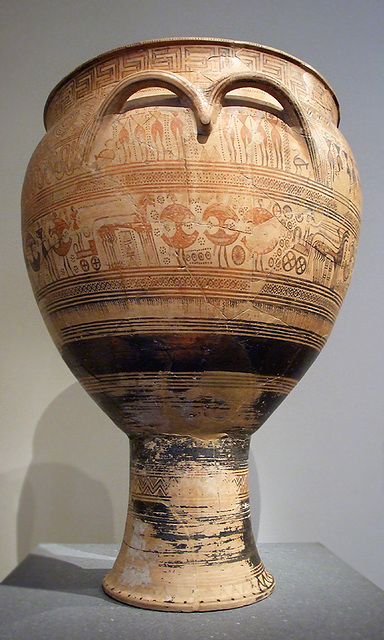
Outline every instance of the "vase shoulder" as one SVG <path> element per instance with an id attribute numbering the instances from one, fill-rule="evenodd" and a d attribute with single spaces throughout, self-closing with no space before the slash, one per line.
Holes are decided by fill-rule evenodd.
<path id="1" fill-rule="evenodd" d="M 44 119 L 47 129 L 78 102 L 93 93 L 99 94 L 130 75 L 138 72 L 153 69 L 161 69 L 184 75 L 203 88 L 207 87 L 207 78 L 216 79 L 227 74 L 243 70 L 261 72 L 267 77 L 276 78 L 288 83 L 294 92 L 337 125 L 339 118 L 339 105 L 336 95 L 322 75 L 309 65 L 282 51 L 254 43 L 207 38 L 172 38 L 165 40 L 156 40 L 143 42 L 109 51 L 86 62 L 67 75 L 50 93 L 45 106 Z"/>

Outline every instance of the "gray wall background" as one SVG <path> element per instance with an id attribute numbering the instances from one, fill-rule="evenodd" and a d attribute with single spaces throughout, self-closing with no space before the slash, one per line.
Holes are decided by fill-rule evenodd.
<path id="1" fill-rule="evenodd" d="M 251 463 L 253 521 L 260 542 L 319 541 L 384 589 L 384 556 L 383 303 L 383 215 L 381 209 L 383 174 L 383 66 L 384 4 L 381 0 L 209 0 L 134 0 L 126 2 L 119 0 L 2 0 L 0 11 L 2 149 L 1 154 L 0 275 L 1 279 L 0 434 L 0 577 L 5 575 L 39 542 L 109 542 L 121 540 L 126 510 L 128 475 L 128 447 L 124 436 L 95 406 L 68 371 L 53 346 L 35 304 L 22 259 L 19 226 L 19 197 L 26 164 L 43 133 L 42 110 L 49 92 L 61 78 L 82 62 L 106 50 L 141 40 L 174 36 L 209 36 L 251 41 L 282 49 L 314 66 L 331 83 L 341 103 L 341 130 L 352 147 L 359 167 L 364 197 L 363 225 L 354 277 L 341 313 L 324 351 L 296 389 L 253 438 Z"/>

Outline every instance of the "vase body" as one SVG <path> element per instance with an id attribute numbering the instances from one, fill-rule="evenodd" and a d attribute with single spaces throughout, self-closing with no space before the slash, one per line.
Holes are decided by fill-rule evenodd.
<path id="1" fill-rule="evenodd" d="M 24 255 L 39 307 L 60 353 L 82 385 L 131 440 L 130 498 L 125 537 L 114 568 L 103 582 L 106 592 L 119 600 L 147 608 L 194 611 L 238 606 L 265 598 L 274 586 L 257 553 L 249 518 L 247 459 L 250 437 L 292 389 L 316 357 L 328 337 L 349 284 L 359 231 L 361 197 L 353 154 L 338 129 L 338 105 L 332 90 L 316 71 L 284 53 L 256 45 L 215 40 L 173 39 L 132 45 L 104 55 L 80 67 L 58 85 L 49 98 L 45 110 L 46 135 L 34 153 L 25 178 L 22 201 Z"/>

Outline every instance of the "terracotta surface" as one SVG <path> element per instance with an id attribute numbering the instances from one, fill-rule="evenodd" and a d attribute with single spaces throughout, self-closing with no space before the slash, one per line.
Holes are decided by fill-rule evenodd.
<path id="1" fill-rule="evenodd" d="M 236 607 L 267 597 L 275 583 L 258 556 L 250 524 L 247 468 L 249 439 L 296 384 L 322 348 L 332 328 L 351 277 L 359 229 L 361 198 L 356 166 L 349 147 L 338 130 L 339 107 L 331 89 L 317 72 L 289 55 L 257 45 L 216 40 L 178 39 L 135 44 L 103 55 L 77 69 L 57 86 L 48 99 L 45 112 L 47 133 L 33 155 L 25 179 L 22 202 L 25 257 L 35 295 L 45 321 L 62 356 L 85 389 L 131 439 L 130 500 L 124 541 L 114 567 L 104 580 L 104 590 L 118 600 L 148 608 L 192 611 Z"/>

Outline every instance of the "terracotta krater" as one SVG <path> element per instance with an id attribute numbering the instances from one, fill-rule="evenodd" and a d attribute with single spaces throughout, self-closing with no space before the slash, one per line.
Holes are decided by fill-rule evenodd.
<path id="1" fill-rule="evenodd" d="M 306 64 L 280 51 L 249 43 L 187 38 L 141 43 L 109 52 L 81 66 L 61 82 L 50 95 L 45 110 L 46 135 L 34 153 L 26 175 L 22 199 L 25 258 L 41 313 L 63 358 L 90 395 L 131 439 L 130 497 L 125 535 L 116 563 L 103 582 L 104 590 L 115 599 L 145 608 L 186 611 L 233 608 L 260 600 L 271 592 L 275 583 L 257 554 L 249 517 L 248 456 L 250 437 L 294 387 L 324 345 L 348 287 L 356 249 L 360 215 L 360 190 L 353 154 L 337 128 L 339 116 L 337 100 L 324 79 Z"/>

